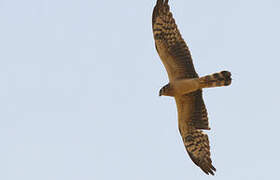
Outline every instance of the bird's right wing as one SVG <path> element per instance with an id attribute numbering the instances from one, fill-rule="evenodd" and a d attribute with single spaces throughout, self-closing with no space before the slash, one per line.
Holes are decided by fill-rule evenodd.
<path id="1" fill-rule="evenodd" d="M 177 106 L 178 116 L 179 120 L 181 120 L 188 124 L 190 124 L 197 129 L 201 129 L 210 130 L 207 111 L 202 95 L 202 90 L 198 90 L 193 92 L 192 92 L 175 98 Z"/>
<path id="2" fill-rule="evenodd" d="M 206 174 L 210 174 L 214 175 L 215 168 L 212 163 L 210 156 L 210 147 L 208 137 L 201 129 L 210 130 L 208 121 L 207 112 L 202 96 L 202 90 L 198 90 L 193 92 L 179 97 L 175 97 L 178 112 L 178 116 L 179 130 L 183 140 L 186 149 L 189 155 L 193 162 L 203 170 Z"/>
<path id="3" fill-rule="evenodd" d="M 214 171 L 216 171 L 215 167 L 212 165 L 212 161 L 210 157 L 210 147 L 208 138 L 207 134 L 206 134 L 200 130 L 196 129 L 192 129 L 194 130 L 189 130 L 187 134 L 183 136 L 182 136 L 184 143 L 186 149 L 190 157 L 194 163 L 198 166 L 207 174 L 209 174 L 214 175 Z"/>

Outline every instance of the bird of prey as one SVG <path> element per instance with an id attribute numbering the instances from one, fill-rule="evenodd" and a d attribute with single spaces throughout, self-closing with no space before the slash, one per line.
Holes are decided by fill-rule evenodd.
<path id="1" fill-rule="evenodd" d="M 191 55 L 189 50 L 179 31 L 171 12 L 168 4 L 168 0 L 157 0 L 156 6 L 154 8 L 152 18 L 152 26 L 156 49 L 164 65 L 168 75 L 169 83 L 161 88 L 159 92 L 159 96 L 169 96 L 174 97 L 177 105 L 179 130 L 187 152 L 194 163 L 202 169 L 207 174 L 214 175 L 215 168 L 212 164 L 212 161 L 210 157 L 210 149 L 208 137 L 202 130 L 210 130 L 206 108 L 202 96 L 202 89 L 206 88 L 223 86 L 227 86 L 231 84 L 231 73 L 227 71 L 223 71 L 202 77 L 199 77 L 194 68 Z"/>

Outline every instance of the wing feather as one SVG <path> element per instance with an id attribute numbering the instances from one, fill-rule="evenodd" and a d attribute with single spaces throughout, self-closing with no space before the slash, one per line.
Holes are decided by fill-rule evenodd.
<path id="1" fill-rule="evenodd" d="M 187 103 L 192 105 L 192 108 L 190 114 L 190 121 L 196 129 L 201 129 L 210 130 L 207 110 L 203 100 L 202 94 L 202 90 L 197 90 L 197 91 L 187 94 L 181 97 L 182 99 L 186 99 L 186 100 L 182 102 Z"/>
<path id="2" fill-rule="evenodd" d="M 215 167 L 212 165 L 212 161 L 210 157 L 210 147 L 209 143 L 208 136 L 200 130 L 194 129 L 193 130 L 189 130 L 187 134 L 182 136 L 184 143 L 186 149 L 189 155 L 193 162 L 203 170 L 206 174 L 210 174 L 214 175 L 214 171 L 216 171 Z"/>
<path id="3" fill-rule="evenodd" d="M 201 129 L 210 130 L 208 121 L 207 112 L 202 96 L 202 92 L 203 91 L 200 90 L 175 98 L 177 106 L 178 114 L 178 120 L 180 133 L 182 137 L 185 147 L 190 157 L 194 163 L 198 166 L 207 174 L 211 174 L 213 175 L 215 170 L 216 170 L 212 164 L 212 161 L 210 157 L 210 147 L 208 137 Z"/>
<path id="4" fill-rule="evenodd" d="M 198 77 L 193 65 L 191 54 L 184 40 L 181 35 L 173 17 L 168 4 L 168 0 L 162 1 L 164 0 L 158 0 L 156 6 L 154 7 L 152 21 L 153 31 L 155 42 L 156 48 L 167 71 L 169 76 L 170 81 L 175 79 L 184 78 L 191 78 Z"/>

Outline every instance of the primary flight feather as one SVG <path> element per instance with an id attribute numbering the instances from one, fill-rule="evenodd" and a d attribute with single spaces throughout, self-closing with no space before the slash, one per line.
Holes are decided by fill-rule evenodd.
<path id="1" fill-rule="evenodd" d="M 202 130 L 210 130 L 206 108 L 202 96 L 202 89 L 205 88 L 223 86 L 227 86 L 231 84 L 231 74 L 227 71 L 223 71 L 219 73 L 216 73 L 199 78 L 199 77 L 194 68 L 190 52 L 186 44 L 179 31 L 171 12 L 168 4 L 168 0 L 157 0 L 156 6 L 154 8 L 152 18 L 152 26 L 156 49 L 164 65 L 168 75 L 169 83 L 160 89 L 159 95 L 171 96 L 175 98 L 178 114 L 178 118 L 179 130 L 186 149 L 193 162 L 202 169 L 205 173 L 214 175 L 215 168 L 212 164 L 212 161 L 210 157 L 210 147 L 208 137 Z"/>

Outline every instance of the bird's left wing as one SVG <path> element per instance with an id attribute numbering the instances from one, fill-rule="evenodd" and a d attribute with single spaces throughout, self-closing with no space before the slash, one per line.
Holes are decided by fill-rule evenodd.
<path id="1" fill-rule="evenodd" d="M 157 0 L 157 3 L 153 10 L 152 23 L 154 38 L 157 51 L 167 71 L 170 81 L 182 78 L 194 78 L 198 76 L 194 68 L 190 52 L 184 40 L 181 36 L 174 19 L 169 9 L 168 0 Z"/>

